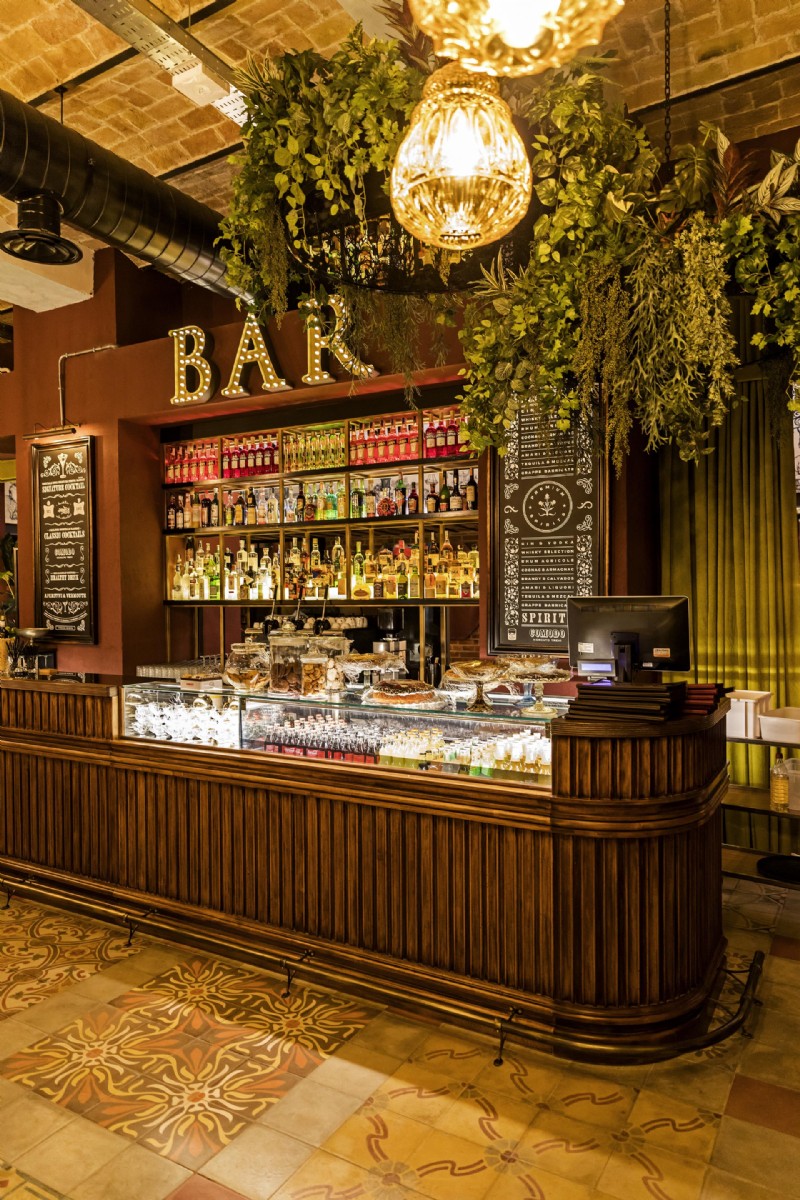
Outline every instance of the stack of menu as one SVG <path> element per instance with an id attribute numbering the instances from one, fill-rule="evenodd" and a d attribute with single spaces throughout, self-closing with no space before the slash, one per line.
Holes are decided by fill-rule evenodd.
<path id="1" fill-rule="evenodd" d="M 685 716 L 698 715 L 706 715 L 714 711 L 725 694 L 733 689 L 718 683 L 712 684 L 688 684 L 685 704 L 681 715 Z"/>
<path id="2" fill-rule="evenodd" d="M 577 684 L 578 696 L 570 701 L 568 712 L 565 719 L 583 721 L 609 720 L 622 722 L 665 721 L 683 715 L 687 694 L 687 685 L 684 681 L 676 683 L 646 684 L 621 683 L 603 684 Z"/>

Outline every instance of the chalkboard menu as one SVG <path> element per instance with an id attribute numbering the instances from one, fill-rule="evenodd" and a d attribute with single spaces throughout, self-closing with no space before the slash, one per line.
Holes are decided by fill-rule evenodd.
<path id="1" fill-rule="evenodd" d="M 32 447 L 34 518 L 35 580 L 35 624 L 52 631 L 50 641 L 95 642 L 92 475 L 93 471 L 92 438 L 82 437 Z"/>
<path id="2" fill-rule="evenodd" d="M 584 424 L 567 434 L 553 431 L 553 423 L 535 412 L 520 413 L 511 432 L 509 451 L 503 459 L 493 452 L 491 467 L 492 505 L 489 652 L 568 652 L 566 603 L 569 596 L 599 594 L 602 589 L 601 567 L 605 517 L 603 456 L 597 453 L 590 431 Z"/>

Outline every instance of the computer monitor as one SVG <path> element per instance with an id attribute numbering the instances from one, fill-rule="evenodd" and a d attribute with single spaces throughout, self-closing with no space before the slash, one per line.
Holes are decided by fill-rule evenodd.
<path id="1" fill-rule="evenodd" d="M 609 677 L 619 682 L 630 681 L 637 670 L 686 671 L 690 670 L 689 600 L 684 596 L 589 596 L 568 598 L 567 613 L 570 662 L 583 677 Z"/>

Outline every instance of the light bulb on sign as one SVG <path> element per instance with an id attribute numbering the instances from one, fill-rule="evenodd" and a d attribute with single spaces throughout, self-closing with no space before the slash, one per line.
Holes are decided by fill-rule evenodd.
<path id="1" fill-rule="evenodd" d="M 456 59 L 467 69 L 495 75 L 516 76 L 532 74 L 561 65 L 573 57 L 581 47 L 601 41 L 606 23 L 622 9 L 624 0 L 409 0 L 410 11 L 420 29 L 432 38 L 437 56 Z"/>
<path id="2" fill-rule="evenodd" d="M 454 251 L 466 251 L 492 242 L 506 235 L 524 217 L 531 199 L 532 176 L 525 145 L 513 125 L 511 113 L 494 80 L 465 70 L 456 62 L 438 69 L 426 83 L 421 101 L 413 112 L 409 129 L 398 150 L 391 174 L 391 202 L 398 221 L 419 241 Z"/>

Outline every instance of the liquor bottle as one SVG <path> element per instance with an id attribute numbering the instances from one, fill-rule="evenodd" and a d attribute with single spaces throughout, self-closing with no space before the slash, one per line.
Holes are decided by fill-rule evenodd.
<path id="1" fill-rule="evenodd" d="M 364 577 L 369 583 L 373 582 L 376 575 L 376 561 L 375 556 L 369 548 L 365 551 L 364 562 Z"/>
<path id="2" fill-rule="evenodd" d="M 279 519 L 278 497 L 277 490 L 271 489 L 267 495 L 266 507 L 267 507 L 266 518 L 267 524 L 277 524 Z"/>
<path id="3" fill-rule="evenodd" d="M 453 548 L 448 535 L 446 528 L 443 532 L 443 540 L 439 554 L 439 561 L 445 563 L 448 567 L 455 559 Z"/>
<path id="4" fill-rule="evenodd" d="M 376 439 L 376 459 L 378 463 L 385 463 L 387 456 L 387 437 L 385 429 L 381 426 Z"/>
<path id="5" fill-rule="evenodd" d="M 177 498 L 175 513 L 175 529 L 181 530 L 184 528 L 185 524 L 184 499 L 182 494 L 179 494 Z"/>
<path id="6" fill-rule="evenodd" d="M 225 480 L 230 477 L 230 451 L 228 443 L 226 441 L 223 445 L 222 460 L 222 476 Z"/>
<path id="7" fill-rule="evenodd" d="M 478 485 L 474 475 L 474 468 L 470 468 L 470 473 L 464 489 L 465 507 L 472 512 L 478 509 Z"/>
<path id="8" fill-rule="evenodd" d="M 430 490 L 425 499 L 425 509 L 427 513 L 432 514 L 437 512 L 439 507 L 439 497 L 437 492 L 435 483 L 431 481 Z"/>
<path id="9" fill-rule="evenodd" d="M 440 558 L 440 550 L 435 538 L 435 533 L 431 531 L 429 541 L 426 550 L 426 566 L 428 570 L 435 570 L 438 566 Z"/>
<path id="10" fill-rule="evenodd" d="M 345 519 L 347 514 L 347 500 L 344 483 L 340 481 L 336 495 L 336 517 L 340 520 Z"/>
<path id="11" fill-rule="evenodd" d="M 447 456 L 453 456 L 457 453 L 458 447 L 458 426 L 455 411 L 451 414 L 447 424 L 446 433 L 446 452 Z"/>
<path id="12" fill-rule="evenodd" d="M 412 560 L 409 568 L 408 587 L 408 595 L 409 599 L 419 599 L 421 586 L 419 568 L 417 562 Z"/>
<path id="13" fill-rule="evenodd" d="M 241 473 L 240 464 L 240 452 L 238 442 L 234 441 L 231 445 L 230 450 L 230 473 L 232 478 L 239 478 Z"/>
<path id="14" fill-rule="evenodd" d="M 448 567 L 448 598 L 457 599 L 461 597 L 461 573 L 457 562 L 454 558 L 450 563 Z"/>
<path id="15" fill-rule="evenodd" d="M 376 493 L 374 488 L 369 488 L 365 491 L 364 498 L 364 516 L 368 519 L 377 517 L 377 500 Z"/>
<path id="16" fill-rule="evenodd" d="M 446 426 L 441 419 L 436 425 L 435 436 L 436 457 L 444 457 L 447 453 L 447 431 Z"/>
<path id="17" fill-rule="evenodd" d="M 432 458 L 436 456 L 436 435 L 435 424 L 431 418 L 425 427 L 424 436 L 424 458 Z"/>
<path id="18" fill-rule="evenodd" d="M 234 526 L 244 526 L 246 521 L 246 509 L 244 496 L 241 492 L 235 493 L 234 508 Z"/>
<path id="19" fill-rule="evenodd" d="M 353 576 L 354 582 L 359 582 L 363 580 L 364 576 L 364 556 L 361 549 L 361 542 L 357 540 L 356 547 L 356 551 L 353 557 Z"/>
<path id="20" fill-rule="evenodd" d="M 439 512 L 445 513 L 449 511 L 450 491 L 445 474 L 443 478 L 442 486 L 439 495 L 438 504 L 439 502 Z"/>
<path id="21" fill-rule="evenodd" d="M 398 559 L 396 567 L 397 591 L 397 595 L 398 599 L 408 599 L 408 574 L 405 557 L 404 555 Z"/>
<path id="22" fill-rule="evenodd" d="M 180 554 L 176 561 L 172 583 L 171 596 L 171 600 L 180 600 L 183 598 L 182 593 L 182 564 Z"/>
<path id="23" fill-rule="evenodd" d="M 167 484 L 171 484 L 175 482 L 176 449 L 173 445 L 165 454 L 165 468 L 164 479 Z"/>
<path id="24" fill-rule="evenodd" d="M 407 515 L 412 516 L 419 514 L 419 497 L 416 486 L 416 481 L 413 481 L 408 495 L 406 504 L 407 508 Z"/>
<path id="25" fill-rule="evenodd" d="M 372 465 L 376 462 L 377 456 L 377 435 L 371 423 L 365 433 L 366 442 L 365 451 L 365 455 L 367 464 Z"/>
<path id="26" fill-rule="evenodd" d="M 219 560 L 216 553 L 211 556 L 208 568 L 208 592 L 210 600 L 219 600 L 220 596 L 220 581 Z"/>
<path id="27" fill-rule="evenodd" d="M 248 551 L 246 546 L 246 542 L 244 538 L 239 538 L 239 549 L 236 554 L 236 565 L 244 571 L 247 567 L 248 561 Z"/>
<path id="28" fill-rule="evenodd" d="M 265 489 L 261 488 L 257 493 L 258 497 L 256 508 L 256 524 L 263 525 L 267 523 L 267 505 Z"/>
<path id="29" fill-rule="evenodd" d="M 316 491 L 314 497 L 314 513 L 307 519 L 314 520 L 324 520 L 326 515 L 326 498 L 324 490 L 321 485 L 317 485 Z"/>
<path id="30" fill-rule="evenodd" d="M 189 502 L 190 525 L 196 529 L 201 527 L 202 513 L 202 507 L 200 497 L 198 493 L 195 492 L 190 495 Z"/>
<path id="31" fill-rule="evenodd" d="M 174 495 L 170 497 L 166 517 L 166 528 L 174 530 L 176 526 L 176 499 Z"/>
<path id="32" fill-rule="evenodd" d="M 257 507 L 255 497 L 252 488 L 247 488 L 245 500 L 245 522 L 248 526 L 256 524 L 257 516 Z"/>
<path id="33" fill-rule="evenodd" d="M 248 477 L 251 476 L 255 473 L 255 448 L 252 438 L 247 445 L 246 454 L 246 463 L 245 470 Z"/>
<path id="34" fill-rule="evenodd" d="M 317 538 L 313 538 L 311 545 L 310 561 L 309 563 L 311 571 L 319 571 L 321 563 L 321 557 Z"/>
<path id="35" fill-rule="evenodd" d="M 453 486 L 450 493 L 449 502 L 449 511 L 454 512 L 461 512 L 464 506 L 464 499 L 459 487 L 458 472 L 454 470 L 453 475 Z"/>
<path id="36" fill-rule="evenodd" d="M 201 527 L 206 528 L 211 525 L 211 499 L 208 493 L 204 493 L 201 500 L 200 515 L 200 523 Z"/>
<path id="37" fill-rule="evenodd" d="M 448 595 L 449 578 L 445 564 L 441 559 L 435 573 L 435 597 L 438 599 L 446 599 Z"/>
<path id="38" fill-rule="evenodd" d="M 404 479 L 401 477 L 395 482 L 394 497 L 396 508 L 396 515 L 401 516 L 406 515 L 406 505 L 407 487 Z"/>
<path id="39" fill-rule="evenodd" d="M 384 598 L 388 600 L 398 598 L 398 576 L 393 565 L 389 565 L 383 572 Z"/>
<path id="40" fill-rule="evenodd" d="M 212 527 L 219 527 L 220 521 L 220 508 L 219 503 L 218 494 L 215 490 L 211 495 L 209 510 L 209 525 Z"/>
<path id="41" fill-rule="evenodd" d="M 410 456 L 409 447 L 409 432 L 410 428 L 408 422 L 401 422 L 398 430 L 397 449 L 396 457 L 400 461 L 404 461 L 408 460 Z"/>
<path id="42" fill-rule="evenodd" d="M 398 454 L 398 433 L 397 426 L 387 425 L 386 430 L 386 450 L 385 457 L 387 462 L 396 461 Z"/>
<path id="43" fill-rule="evenodd" d="M 377 600 L 383 599 L 385 594 L 383 573 L 379 565 L 378 566 L 373 583 L 373 598 Z"/>
<path id="44" fill-rule="evenodd" d="M 299 489 L 295 504 L 296 518 L 297 522 L 303 522 L 305 519 L 306 499 L 303 488 L 302 481 L 299 485 Z"/>
<path id="45" fill-rule="evenodd" d="M 235 524 L 235 508 L 233 500 L 233 493 L 227 490 L 224 494 L 224 525 L 231 527 Z"/>
<path id="46" fill-rule="evenodd" d="M 255 544 L 251 543 L 248 555 L 247 566 L 248 564 L 248 572 L 254 580 L 257 575 L 259 568 L 259 561 L 257 548 Z"/>
<path id="47" fill-rule="evenodd" d="M 364 494 L 356 481 L 351 491 L 350 504 L 350 516 L 354 519 L 361 519 L 364 515 Z"/>

